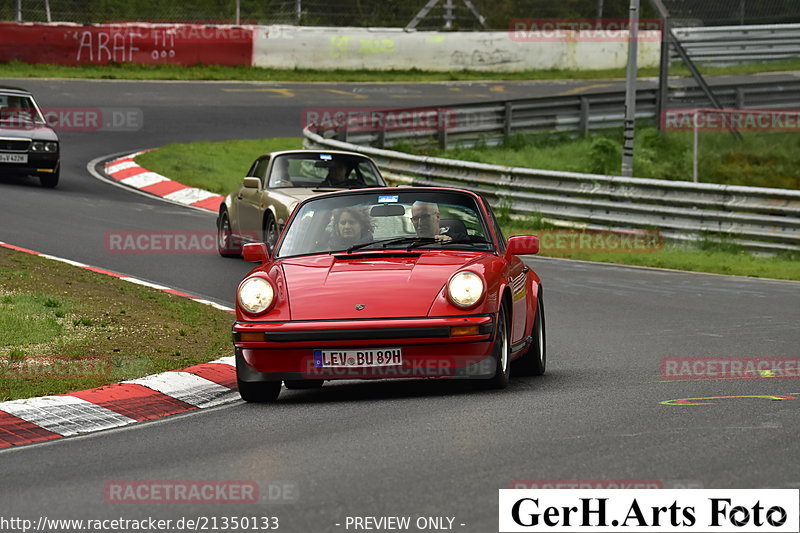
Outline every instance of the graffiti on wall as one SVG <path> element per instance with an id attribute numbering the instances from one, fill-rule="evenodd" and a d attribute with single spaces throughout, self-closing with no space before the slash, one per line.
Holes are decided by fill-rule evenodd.
<path id="1" fill-rule="evenodd" d="M 396 50 L 394 41 L 391 39 L 364 39 L 345 36 L 332 36 L 330 43 L 330 57 L 334 58 L 343 57 L 353 54 L 364 55 L 383 53 L 394 53 Z"/>

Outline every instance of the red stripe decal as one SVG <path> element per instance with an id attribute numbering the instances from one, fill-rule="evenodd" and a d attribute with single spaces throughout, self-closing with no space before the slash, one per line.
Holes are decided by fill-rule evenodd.
<path id="1" fill-rule="evenodd" d="M 187 186 L 171 180 L 159 182 L 140 189 L 155 195 L 158 196 L 165 196 L 176 191 L 188 188 Z"/>
<path id="2" fill-rule="evenodd" d="M 13 415 L 0 411 L 0 449 L 18 445 L 21 445 L 61 438 L 61 435 L 47 430 L 39 426 L 26 421 Z"/>
<path id="3" fill-rule="evenodd" d="M 184 372 L 188 372 L 223 386 L 233 389 L 237 389 L 235 368 L 231 365 L 216 363 L 205 363 L 183 369 L 178 371 Z"/>
<path id="4" fill-rule="evenodd" d="M 161 393 L 140 385 L 119 383 L 98 388 L 70 393 L 68 395 L 82 399 L 138 421 L 148 420 L 197 409 L 196 407 Z"/>

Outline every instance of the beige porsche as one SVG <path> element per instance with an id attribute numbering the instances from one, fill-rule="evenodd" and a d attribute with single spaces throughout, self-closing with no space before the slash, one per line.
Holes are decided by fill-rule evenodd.
<path id="1" fill-rule="evenodd" d="M 221 205 L 217 220 L 217 247 L 220 254 L 227 257 L 240 256 L 243 244 L 251 242 L 265 242 L 271 252 L 292 210 L 300 201 L 317 194 L 342 189 L 387 186 L 374 162 L 369 158 L 359 154 L 350 152 L 307 150 L 273 152 L 262 156 L 254 161 L 238 189 L 227 196 Z"/>

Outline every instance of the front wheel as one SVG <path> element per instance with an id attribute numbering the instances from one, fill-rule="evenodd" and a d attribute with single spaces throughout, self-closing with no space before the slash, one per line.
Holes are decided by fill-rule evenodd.
<path id="1" fill-rule="evenodd" d="M 495 375 L 491 378 L 480 383 L 486 388 L 495 389 L 505 389 L 509 382 L 510 372 L 510 340 L 507 315 L 507 311 L 505 306 L 501 306 L 497 316 L 497 324 L 492 355 L 496 362 Z"/>
<path id="2" fill-rule="evenodd" d="M 277 400 L 281 389 L 281 381 L 261 382 L 244 382 L 237 379 L 238 390 L 242 399 L 247 402 L 252 403 L 271 403 Z"/>
<path id="3" fill-rule="evenodd" d="M 224 257 L 238 257 L 242 252 L 234 245 L 232 227 L 227 209 L 223 208 L 220 212 L 217 221 L 217 248 L 220 255 Z"/>
<path id="4" fill-rule="evenodd" d="M 515 362 L 515 372 L 519 371 L 520 374 L 532 376 L 539 376 L 544 374 L 546 369 L 546 347 L 545 318 L 543 300 L 540 293 L 537 303 L 534 325 L 532 333 L 532 341 L 529 348 L 522 357 Z"/>
<path id="5" fill-rule="evenodd" d="M 58 184 L 60 175 L 60 168 L 53 173 L 43 173 L 38 175 L 40 182 L 40 186 L 47 188 L 54 188 Z"/>
<path id="6" fill-rule="evenodd" d="M 265 217 L 263 231 L 263 240 L 267 245 L 268 250 L 271 254 L 278 240 L 279 234 L 276 222 L 272 214 L 268 212 Z"/>

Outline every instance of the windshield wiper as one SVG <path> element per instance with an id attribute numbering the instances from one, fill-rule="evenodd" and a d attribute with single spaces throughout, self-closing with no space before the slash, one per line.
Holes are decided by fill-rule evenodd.
<path id="1" fill-rule="evenodd" d="M 412 244 L 408 247 L 408 250 L 432 244 L 448 245 L 453 244 L 491 244 L 490 242 L 482 239 L 480 240 L 462 239 L 439 240 L 432 238 L 425 242 L 419 242 Z"/>
<path id="2" fill-rule="evenodd" d="M 374 245 L 382 245 L 385 249 L 388 245 L 397 244 L 408 242 L 424 241 L 426 243 L 436 241 L 432 238 L 413 236 L 405 237 L 384 239 L 353 245 L 345 251 L 350 254 L 354 251 Z"/>

